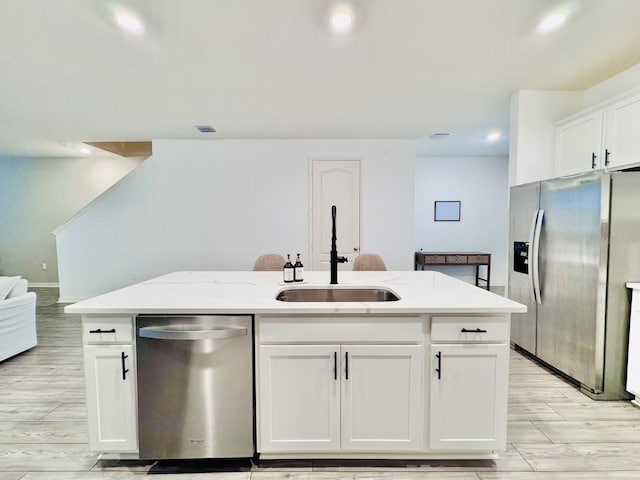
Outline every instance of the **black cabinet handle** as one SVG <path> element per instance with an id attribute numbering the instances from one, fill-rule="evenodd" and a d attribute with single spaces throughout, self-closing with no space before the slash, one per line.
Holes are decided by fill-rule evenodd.
<path id="1" fill-rule="evenodd" d="M 129 369 L 126 369 L 125 366 L 125 359 L 129 357 L 124 353 L 126 352 L 121 352 L 122 372 L 122 379 L 125 380 L 126 380 L 126 373 L 130 372 L 129 371 Z"/>
<path id="2" fill-rule="evenodd" d="M 434 369 L 437 373 L 437 378 L 440 379 L 441 379 L 441 352 L 436 353 L 436 357 L 438 361 L 438 368 Z"/>
<path id="3" fill-rule="evenodd" d="M 477 328 L 473 330 L 462 328 L 461 331 L 463 333 L 487 333 L 487 330 Z"/>
<path id="4" fill-rule="evenodd" d="M 334 380 L 337 380 L 338 376 L 337 368 L 337 352 L 334 352 Z"/>
<path id="5" fill-rule="evenodd" d="M 596 159 L 597 157 L 595 153 L 592 153 L 592 169 L 595 169 L 596 167 Z"/>
<path id="6" fill-rule="evenodd" d="M 345 363 L 346 371 L 345 369 L 346 375 L 346 380 L 350 379 L 349 378 L 349 357 L 348 352 L 345 352 Z"/>
<path id="7" fill-rule="evenodd" d="M 606 150 L 605 148 L 605 166 L 608 166 L 609 162 L 609 157 L 610 153 L 607 148 Z"/>
<path id="8" fill-rule="evenodd" d="M 113 328 L 109 330 L 103 330 L 99 328 L 95 330 L 90 330 L 89 333 L 116 333 L 116 329 L 114 328 Z"/>

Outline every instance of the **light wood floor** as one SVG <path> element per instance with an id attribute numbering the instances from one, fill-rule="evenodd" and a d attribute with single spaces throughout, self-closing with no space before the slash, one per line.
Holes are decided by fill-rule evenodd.
<path id="1" fill-rule="evenodd" d="M 496 461 L 386 462 L 359 462 L 355 463 L 317 462 L 271 463 L 238 471 L 207 473 L 170 473 L 188 469 L 150 462 L 129 462 L 99 461 L 87 448 L 80 323 L 78 316 L 64 315 L 52 289 L 38 289 L 37 317 L 39 345 L 35 349 L 0 363 L 0 480 L 111 480 L 139 478 L 148 473 L 166 473 L 161 479 L 274 480 L 396 479 L 453 480 L 574 480 L 626 479 L 640 480 L 640 411 L 627 402 L 594 402 L 573 387 L 516 352 L 511 353 L 508 441 L 508 450 Z M 219 469 L 220 465 L 203 464 L 190 465 L 191 471 Z"/>

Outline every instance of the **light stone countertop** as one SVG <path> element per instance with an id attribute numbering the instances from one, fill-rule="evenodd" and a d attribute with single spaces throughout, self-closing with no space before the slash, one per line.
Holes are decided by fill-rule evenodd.
<path id="1" fill-rule="evenodd" d="M 401 300 L 390 302 L 282 302 L 275 299 L 279 291 L 286 288 L 329 287 L 329 271 L 307 271 L 303 283 L 283 284 L 281 272 L 257 272 L 239 271 L 227 272 L 193 271 L 171 273 L 76 303 L 65 307 L 65 313 L 82 314 L 134 314 L 143 313 L 176 314 L 393 314 L 430 313 L 507 313 L 526 312 L 526 306 L 438 272 L 430 271 L 339 272 L 337 288 L 346 287 L 382 287 L 392 290 Z"/>

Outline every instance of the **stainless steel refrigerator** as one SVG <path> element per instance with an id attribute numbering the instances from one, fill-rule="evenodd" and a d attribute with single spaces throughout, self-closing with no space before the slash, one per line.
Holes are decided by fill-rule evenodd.
<path id="1" fill-rule="evenodd" d="M 582 391 L 594 399 L 609 400 L 631 398 L 625 390 L 630 301 L 625 282 L 640 280 L 640 172 L 621 172 L 613 173 L 594 172 L 586 174 L 549 180 L 513 187 L 510 193 L 510 241 L 508 297 L 528 306 L 527 314 L 512 314 L 512 343 L 579 384 Z"/>

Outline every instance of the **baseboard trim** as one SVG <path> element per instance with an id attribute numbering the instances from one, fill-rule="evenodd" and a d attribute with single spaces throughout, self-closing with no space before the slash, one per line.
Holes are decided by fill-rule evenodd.
<path id="1" fill-rule="evenodd" d="M 61 304 L 76 303 L 81 301 L 86 300 L 86 297 L 59 297 L 57 303 Z"/>
<path id="2" fill-rule="evenodd" d="M 27 284 L 31 287 L 44 288 L 59 288 L 59 283 L 53 282 L 30 282 Z"/>

